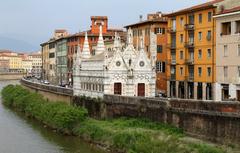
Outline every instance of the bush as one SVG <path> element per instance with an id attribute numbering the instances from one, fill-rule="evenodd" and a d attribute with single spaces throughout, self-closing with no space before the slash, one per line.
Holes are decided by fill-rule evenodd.
<path id="1" fill-rule="evenodd" d="M 62 102 L 48 102 L 40 95 L 36 93 L 32 93 L 18 85 L 17 86 L 9 85 L 2 90 L 3 103 L 7 106 L 15 108 L 18 110 L 23 112 L 29 116 L 35 118 L 51 127 L 56 129 L 60 131 L 68 132 L 72 131 L 72 130 L 77 124 L 86 119 L 87 113 L 86 109 L 71 106 L 66 104 Z"/>

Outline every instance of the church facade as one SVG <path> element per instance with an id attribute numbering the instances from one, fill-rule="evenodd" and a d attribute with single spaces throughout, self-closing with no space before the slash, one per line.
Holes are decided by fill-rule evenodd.
<path id="1" fill-rule="evenodd" d="M 86 33 L 84 45 L 81 52 L 79 46 L 76 56 L 74 65 L 73 86 L 75 96 L 84 96 L 95 98 L 104 96 L 104 94 L 112 94 L 126 96 L 156 97 L 155 96 L 156 75 L 155 70 L 155 61 L 156 55 L 153 54 L 152 53 L 150 59 L 144 50 L 144 44 L 143 46 L 144 37 L 141 40 L 140 50 L 135 50 L 133 44 L 133 36 L 131 28 L 128 31 L 128 38 L 126 48 L 123 49 L 121 45 L 121 40 L 119 35 L 115 33 L 114 49 L 110 51 L 106 49 L 104 43 L 102 35 L 102 27 L 100 26 L 99 38 L 96 50 L 95 55 L 91 55 L 89 47 L 87 34 Z"/>

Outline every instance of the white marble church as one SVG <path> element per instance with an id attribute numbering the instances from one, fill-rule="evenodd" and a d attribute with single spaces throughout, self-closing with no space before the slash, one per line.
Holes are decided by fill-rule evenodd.
<path id="1" fill-rule="evenodd" d="M 80 47 L 78 47 L 78 51 L 76 57 L 74 65 L 73 86 L 75 96 L 82 96 L 84 95 L 88 97 L 103 97 L 104 94 L 111 94 L 127 96 L 136 96 L 151 97 L 155 97 L 155 88 L 156 80 L 155 65 L 155 61 L 156 55 L 151 55 L 150 60 L 144 50 L 143 43 L 143 39 L 142 39 L 139 52 L 135 50 L 133 44 L 132 30 L 130 29 L 128 32 L 128 40 L 126 48 L 122 49 L 120 41 L 120 37 L 116 33 L 114 44 L 114 51 L 106 51 L 102 35 L 102 28 L 100 25 L 100 31 L 98 43 L 95 55 L 91 55 L 90 52 L 88 40 L 87 33 L 86 33 L 84 45 L 82 51 L 80 51 Z"/>

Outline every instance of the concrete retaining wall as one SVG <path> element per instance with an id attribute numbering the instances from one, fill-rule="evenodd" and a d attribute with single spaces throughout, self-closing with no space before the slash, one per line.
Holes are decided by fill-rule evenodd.
<path id="1" fill-rule="evenodd" d="M 28 80 L 21 79 L 20 83 L 21 83 L 22 86 L 30 90 L 31 91 L 36 92 L 44 96 L 47 100 L 52 101 L 61 101 L 65 102 L 69 104 L 71 104 L 72 100 L 72 97 L 73 93 L 72 89 L 69 89 L 55 86 L 42 84 L 34 82 L 32 82 Z"/>
<path id="2" fill-rule="evenodd" d="M 89 101 L 83 100 L 79 97 L 72 98 L 74 104 L 86 107 L 89 111 L 90 115 L 99 118 L 100 116 L 108 118 L 127 117 L 134 117 L 147 118 L 159 122 L 171 124 L 175 126 L 183 129 L 188 134 L 202 139 L 209 140 L 215 142 L 229 144 L 240 144 L 240 103 L 236 103 L 230 102 L 228 103 L 214 102 L 192 101 L 172 99 L 173 100 L 163 99 L 152 99 L 133 97 L 124 97 L 112 95 L 105 95 L 102 103 L 94 101 Z"/>

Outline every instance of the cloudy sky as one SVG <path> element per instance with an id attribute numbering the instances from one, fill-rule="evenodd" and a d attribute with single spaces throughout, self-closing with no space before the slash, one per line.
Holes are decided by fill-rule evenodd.
<path id="1" fill-rule="evenodd" d="M 40 49 L 39 44 L 49 39 L 52 35 L 54 29 L 61 28 L 67 29 L 70 33 L 74 33 L 88 29 L 90 25 L 90 16 L 95 15 L 104 15 L 109 17 L 109 27 L 116 28 L 120 28 L 127 24 L 133 23 L 139 21 L 139 14 L 144 15 L 145 19 L 147 13 L 151 13 L 159 11 L 167 13 L 207 1 L 209 0 L 1 0 L 0 5 L 0 49 L 11 49 L 21 51 L 34 51 Z"/>

